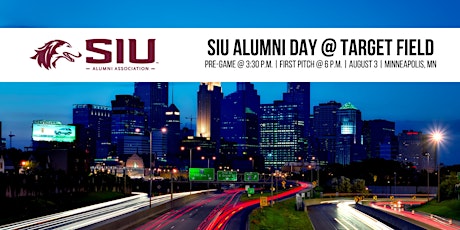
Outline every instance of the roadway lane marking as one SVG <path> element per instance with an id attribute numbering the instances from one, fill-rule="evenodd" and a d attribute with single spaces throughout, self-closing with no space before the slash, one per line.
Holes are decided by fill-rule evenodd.
<path id="1" fill-rule="evenodd" d="M 351 226 L 353 229 L 357 230 L 359 230 L 355 227 L 349 222 L 344 219 L 342 221 Z"/>
<path id="2" fill-rule="evenodd" d="M 343 227 L 347 230 L 349 230 L 349 228 L 347 228 L 347 226 L 342 223 L 336 218 L 334 218 L 336 221 L 337 222 Z"/>
<path id="3" fill-rule="evenodd" d="M 181 219 L 181 222 L 185 221 L 183 220 L 185 219 Z"/>
<path id="4" fill-rule="evenodd" d="M 173 226 L 169 229 L 171 229 L 175 228 L 175 226 Z"/>

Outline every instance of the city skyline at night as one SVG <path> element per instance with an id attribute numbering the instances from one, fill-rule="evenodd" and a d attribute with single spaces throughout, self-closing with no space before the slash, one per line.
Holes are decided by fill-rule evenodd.
<path id="1" fill-rule="evenodd" d="M 455 128 L 460 123 L 456 116 L 460 108 L 459 104 L 456 100 L 460 87 L 460 83 L 311 83 L 311 107 L 331 101 L 336 101 L 343 104 L 350 102 L 361 110 L 363 120 L 382 119 L 396 122 L 396 134 L 404 130 L 411 130 L 422 131 L 425 135 L 436 126 L 446 128 L 449 133 L 445 135 L 448 139 L 441 147 L 441 161 L 450 164 L 459 164 L 460 160 L 456 155 L 459 149 L 455 142 L 459 132 Z M 134 91 L 134 83 L 0 83 L 2 97 L 6 99 L 2 102 L 0 116 L 3 126 L 3 138 L 7 138 L 7 146 L 10 145 L 8 135 L 10 131 L 15 135 L 12 139 L 12 146 L 21 149 L 27 146 L 31 146 L 31 128 L 32 120 L 42 119 L 49 120 L 58 120 L 65 124 L 72 124 L 72 105 L 77 104 L 87 104 L 110 105 L 110 101 L 115 99 L 115 95 L 120 94 L 132 95 Z M 190 127 L 190 120 L 185 117 L 196 117 L 197 106 L 196 97 L 200 83 L 189 83 L 175 82 L 170 84 L 169 95 L 170 99 L 169 104 L 174 103 L 181 112 L 181 127 Z M 259 93 L 262 103 L 271 103 L 282 98 L 283 93 L 288 91 L 286 83 L 268 83 L 254 82 L 255 88 Z M 224 97 L 236 91 L 236 83 L 223 82 L 222 87 Z M 196 121 L 192 119 L 192 126 L 194 129 Z"/>

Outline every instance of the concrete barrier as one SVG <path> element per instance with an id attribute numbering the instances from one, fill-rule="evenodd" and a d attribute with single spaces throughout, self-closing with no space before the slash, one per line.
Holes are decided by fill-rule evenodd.
<path id="1" fill-rule="evenodd" d="M 378 210 L 371 207 L 361 205 L 357 204 L 354 208 L 378 220 L 392 228 L 396 229 L 407 230 L 422 230 L 425 229 L 416 225 L 399 218 L 384 212 L 385 211 Z"/>

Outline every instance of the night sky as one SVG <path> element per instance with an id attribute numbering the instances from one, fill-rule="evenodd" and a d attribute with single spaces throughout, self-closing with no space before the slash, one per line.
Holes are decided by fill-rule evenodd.
<path id="1" fill-rule="evenodd" d="M 460 127 L 460 104 L 458 100 L 460 96 L 460 83 L 319 83 L 313 82 L 311 86 L 311 114 L 313 110 L 313 106 L 333 100 L 342 103 L 350 102 L 360 110 L 364 120 L 377 119 L 384 119 L 396 122 L 396 132 L 407 129 L 428 133 L 435 128 L 445 128 L 447 141 L 441 147 L 441 160 L 449 164 L 460 163 L 459 151 Z M 132 94 L 134 90 L 134 83 L 0 83 L 0 97 L 4 99 L 0 101 L 0 120 L 3 124 L 3 135 L 9 145 L 8 135 L 11 130 L 16 135 L 13 139 L 13 147 L 20 148 L 31 145 L 31 125 L 33 120 L 58 120 L 66 124 L 72 123 L 72 104 L 96 104 L 110 106 L 110 102 L 115 99 L 115 94 Z M 170 84 L 170 104 L 172 100 L 172 89 L 174 89 L 174 103 L 180 109 L 182 126 L 190 127 L 190 120 L 184 119 L 191 116 L 196 117 L 198 83 L 189 83 L 175 82 Z M 261 97 L 261 103 L 271 103 L 275 100 L 282 100 L 282 93 L 287 91 L 287 83 L 269 83 L 255 82 L 255 86 Z M 236 83 L 222 83 L 224 96 L 236 91 Z M 195 129 L 195 120 L 193 120 L 193 129 Z"/>

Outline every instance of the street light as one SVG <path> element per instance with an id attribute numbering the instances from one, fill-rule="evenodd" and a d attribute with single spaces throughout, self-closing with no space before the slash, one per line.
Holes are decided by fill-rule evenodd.
<path id="1" fill-rule="evenodd" d="M 152 205 L 152 136 L 153 130 L 147 130 L 147 131 L 149 134 L 149 194 L 148 192 L 149 200 L 149 206 L 151 209 Z M 164 134 L 168 131 L 167 130 L 164 126 L 162 129 L 161 127 L 161 133 Z M 134 132 L 138 133 L 142 130 L 140 128 L 136 128 Z"/>
<path id="2" fill-rule="evenodd" d="M 437 131 L 432 134 L 432 139 L 435 143 L 435 155 L 437 159 L 438 175 L 438 180 L 437 195 L 437 199 L 438 203 L 441 201 L 440 198 L 440 161 L 438 149 L 439 144 L 442 140 L 443 136 L 441 132 Z"/>
<path id="3" fill-rule="evenodd" d="M 214 156 L 210 157 L 212 158 L 207 157 L 207 164 L 207 168 L 210 168 L 210 159 L 215 160 L 216 160 L 216 157 Z M 202 156 L 201 159 L 204 160 L 206 159 L 206 157 Z M 207 185 L 207 186 L 209 190 L 209 185 L 210 185 L 208 180 Z"/>
<path id="4" fill-rule="evenodd" d="M 205 160 L 207 158 L 207 168 L 210 168 L 210 159 L 215 160 L 217 159 L 215 158 L 217 157 L 213 156 L 211 158 L 202 156 L 201 159 L 201 160 Z"/>
<path id="5" fill-rule="evenodd" d="M 271 189 L 270 187 L 271 193 L 271 199 L 272 197 L 271 203 L 271 207 L 273 207 L 274 200 L 273 197 L 273 189 L 274 191 L 273 182 L 273 178 L 274 174 L 272 170 L 272 168 L 270 168 L 271 180 Z"/>
<path id="6" fill-rule="evenodd" d="M 427 168 L 426 166 L 427 174 L 427 198 L 429 199 L 430 190 L 429 179 L 430 179 L 429 176 L 429 163 L 430 153 L 428 152 L 426 153 L 427 159 Z"/>
<path id="7" fill-rule="evenodd" d="M 153 207 L 152 206 L 152 133 L 150 129 L 149 134 L 149 145 L 150 149 L 149 154 L 149 208 Z"/>
<path id="8" fill-rule="evenodd" d="M 190 170 L 192 167 L 192 152 L 193 148 L 188 148 L 189 150 L 189 156 L 190 160 L 189 169 L 189 175 L 190 189 L 190 193 L 191 195 L 192 187 L 192 182 L 190 178 Z M 187 147 L 181 146 L 181 151 L 184 151 L 186 148 Z M 196 148 L 197 151 L 200 151 L 202 147 L 198 146 Z"/>
<path id="9" fill-rule="evenodd" d="M 317 170 L 317 179 L 316 186 L 318 186 L 319 188 L 320 172 L 319 163 L 319 159 L 315 159 L 317 158 L 314 156 L 312 156 L 312 160 L 315 164 L 316 172 Z"/>
<path id="10" fill-rule="evenodd" d="M 254 159 L 251 157 L 249 157 L 249 159 L 251 162 L 252 166 L 251 170 L 254 171 Z"/>
<path id="11" fill-rule="evenodd" d="M 396 182 L 397 174 L 398 173 L 394 172 L 394 193 L 393 191 L 394 195 L 396 195 Z"/>
<path id="12" fill-rule="evenodd" d="M 177 171 L 177 169 L 173 168 L 175 169 L 171 169 L 170 172 L 171 188 L 171 206 L 172 208 L 173 196 L 173 173 L 174 175 Z"/>

